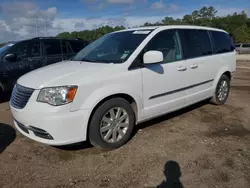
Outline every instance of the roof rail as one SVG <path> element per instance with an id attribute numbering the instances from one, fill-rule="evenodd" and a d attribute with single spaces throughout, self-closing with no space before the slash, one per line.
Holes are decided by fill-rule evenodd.
<path id="1" fill-rule="evenodd" d="M 71 38 L 57 37 L 34 37 L 36 38 L 32 38 L 31 40 L 40 39 L 63 39 L 76 40 L 84 40 L 80 38 Z"/>

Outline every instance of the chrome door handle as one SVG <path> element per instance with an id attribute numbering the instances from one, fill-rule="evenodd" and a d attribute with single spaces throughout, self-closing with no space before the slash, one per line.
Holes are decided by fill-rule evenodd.
<path id="1" fill-rule="evenodd" d="M 187 67 L 183 66 L 180 66 L 176 69 L 179 71 L 183 71 L 187 70 Z"/>
<path id="2" fill-rule="evenodd" d="M 194 64 L 190 66 L 191 69 L 195 69 L 199 67 L 198 66 L 197 64 Z"/>

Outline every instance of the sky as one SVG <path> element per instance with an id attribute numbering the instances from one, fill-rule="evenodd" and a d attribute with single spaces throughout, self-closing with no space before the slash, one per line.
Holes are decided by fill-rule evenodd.
<path id="1" fill-rule="evenodd" d="M 78 31 L 86 29 L 92 29 L 107 25 L 113 26 L 122 25 L 126 27 L 135 27 L 143 24 L 146 22 L 156 22 L 162 20 L 164 17 L 169 16 L 176 18 L 181 18 L 186 14 L 191 14 L 193 10 L 198 10 L 204 6 L 214 6 L 218 12 L 217 15 L 221 16 L 238 12 L 245 11 L 250 18 L 250 0 L 239 0 L 235 1 L 229 0 L 0 0 L 0 43 L 8 41 L 13 41 L 40 36 L 54 36 L 61 32 L 66 32 Z"/>

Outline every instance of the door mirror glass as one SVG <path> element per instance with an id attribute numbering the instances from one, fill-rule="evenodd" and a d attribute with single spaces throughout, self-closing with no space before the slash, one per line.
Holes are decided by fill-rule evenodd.
<path id="1" fill-rule="evenodd" d="M 164 58 L 163 57 L 163 53 L 160 51 L 153 50 L 146 52 L 143 57 L 143 60 L 144 64 L 152 64 L 159 63 L 163 62 Z"/>
<path id="2" fill-rule="evenodd" d="M 8 61 L 12 62 L 16 61 L 17 57 L 16 53 L 12 53 L 5 55 L 5 59 Z"/>

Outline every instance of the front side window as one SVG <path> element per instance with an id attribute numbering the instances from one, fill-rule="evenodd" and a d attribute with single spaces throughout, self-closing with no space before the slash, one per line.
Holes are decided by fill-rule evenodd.
<path id="1" fill-rule="evenodd" d="M 16 53 L 17 57 L 19 58 L 36 57 L 40 56 L 40 42 L 38 41 L 28 41 L 26 42 L 21 42 L 17 44 L 14 46 L 12 46 L 14 47 L 7 52 L 9 53 Z"/>
<path id="2" fill-rule="evenodd" d="M 214 53 L 217 54 L 231 52 L 235 49 L 234 48 L 231 38 L 227 33 L 218 31 L 210 31 L 212 37 L 214 48 Z"/>
<path id="3" fill-rule="evenodd" d="M 181 60 L 182 58 L 182 52 L 178 34 L 177 30 L 166 30 L 157 34 L 148 44 L 145 48 L 144 52 L 151 51 L 149 50 L 154 50 L 161 51 L 163 54 L 164 59 L 163 63 L 166 63 Z"/>
<path id="4" fill-rule="evenodd" d="M 152 31 L 148 30 L 140 30 L 136 31 L 132 30 L 134 31 L 126 31 L 107 34 L 102 37 L 91 43 L 83 49 L 78 53 L 76 55 L 72 60 L 75 61 L 85 61 L 89 62 L 108 63 L 122 63 L 126 61 L 134 51 L 149 34 Z"/>
<path id="5" fill-rule="evenodd" d="M 0 56 L 1 56 L 7 52 L 14 44 L 13 43 L 9 43 L 5 45 L 0 48 Z"/>
<path id="6" fill-rule="evenodd" d="M 192 29 L 181 29 L 179 30 L 181 37 L 181 41 L 185 42 L 184 43 L 184 49 L 186 58 L 193 58 L 200 57 L 213 54 L 212 53 L 212 47 L 208 33 L 206 30 Z"/>

